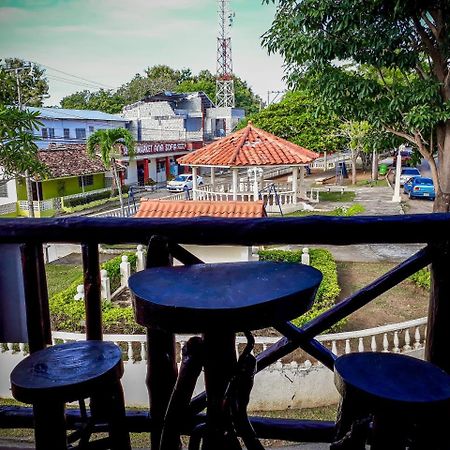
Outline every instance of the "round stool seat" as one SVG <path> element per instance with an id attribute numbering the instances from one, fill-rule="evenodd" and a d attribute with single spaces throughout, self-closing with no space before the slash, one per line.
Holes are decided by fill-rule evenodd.
<path id="1" fill-rule="evenodd" d="M 11 373 L 11 385 L 14 398 L 25 403 L 33 403 L 49 401 L 71 402 L 81 398 L 86 398 L 105 389 L 105 386 L 118 382 L 123 374 L 123 367 L 120 348 L 112 343 L 100 341 L 81 341 L 52 346 L 36 352 L 30 355 L 18 364 Z"/>
<path id="2" fill-rule="evenodd" d="M 374 413 L 392 413 L 399 410 L 415 418 L 422 417 L 431 413 L 435 415 L 444 408 L 450 409 L 450 376 L 438 367 L 428 362 L 404 355 L 370 352 L 348 354 L 340 357 L 335 361 L 335 385 L 342 396 L 358 399 L 358 403 L 362 404 Z"/>
<path id="3" fill-rule="evenodd" d="M 307 265 L 270 262 L 244 262 L 240 263 L 201 264 L 188 266 L 152 268 L 132 275 L 129 279 L 129 287 L 134 296 L 135 317 L 138 323 L 145 326 L 152 326 L 179 333 L 195 333 L 224 328 L 230 331 L 254 330 L 271 326 L 280 321 L 290 320 L 306 312 L 311 306 L 318 287 L 322 279 L 322 273 Z"/>

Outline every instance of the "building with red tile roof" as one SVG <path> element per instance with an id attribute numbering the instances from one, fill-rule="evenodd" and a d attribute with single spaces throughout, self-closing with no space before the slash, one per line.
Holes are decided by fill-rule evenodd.
<path id="1" fill-rule="evenodd" d="M 266 216 L 263 201 L 250 202 L 240 201 L 182 201 L 160 200 L 143 199 L 140 203 L 139 209 L 134 217 L 139 218 L 181 218 L 204 217 L 237 218 L 254 218 Z"/>

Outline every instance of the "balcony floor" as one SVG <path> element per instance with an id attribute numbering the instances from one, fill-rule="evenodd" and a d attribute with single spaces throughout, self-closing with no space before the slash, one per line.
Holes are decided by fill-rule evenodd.
<path id="1" fill-rule="evenodd" d="M 267 450 L 329 450 L 329 444 L 321 443 L 306 443 L 304 444 L 299 444 L 294 446 L 272 447 L 267 447 Z M 16 442 L 10 439 L 0 439 L 0 450 L 26 450 L 33 449 L 34 445 L 26 443 L 20 442 Z M 151 450 L 149 449 L 142 449 L 142 448 L 138 450 Z"/>

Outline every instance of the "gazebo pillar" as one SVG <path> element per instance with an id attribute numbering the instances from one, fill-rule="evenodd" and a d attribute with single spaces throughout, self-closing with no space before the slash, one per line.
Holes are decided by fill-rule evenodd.
<path id="1" fill-rule="evenodd" d="M 293 203 L 296 204 L 297 203 L 298 183 L 298 178 L 299 168 L 296 166 L 294 166 L 292 172 L 292 183 L 293 199 Z"/>
<path id="2" fill-rule="evenodd" d="M 231 169 L 232 173 L 232 187 L 233 197 L 233 201 L 236 201 L 237 199 L 238 187 L 238 170 L 237 168 L 233 168 Z"/>
<path id="3" fill-rule="evenodd" d="M 198 193 L 197 188 L 198 190 L 197 175 L 197 167 L 192 166 L 192 182 L 193 200 L 198 200 Z"/>
<path id="4" fill-rule="evenodd" d="M 301 166 L 299 172 L 300 175 L 299 180 L 299 192 L 300 196 L 302 199 L 306 198 L 306 191 L 304 182 L 305 178 L 305 167 L 303 166 Z"/>
<path id="5" fill-rule="evenodd" d="M 215 169 L 216 168 L 212 167 L 210 169 L 210 179 L 211 189 L 214 193 L 215 189 Z"/>

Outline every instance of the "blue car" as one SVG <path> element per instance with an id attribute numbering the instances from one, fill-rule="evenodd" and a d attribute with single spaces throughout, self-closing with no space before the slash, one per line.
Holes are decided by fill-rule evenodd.
<path id="1" fill-rule="evenodd" d="M 404 193 L 409 195 L 409 198 L 417 198 L 421 197 L 424 198 L 428 198 L 431 200 L 435 200 L 435 190 L 432 178 L 418 177 L 413 177 L 408 180 L 404 185 Z"/>

